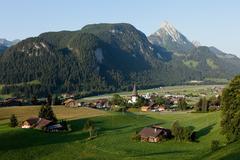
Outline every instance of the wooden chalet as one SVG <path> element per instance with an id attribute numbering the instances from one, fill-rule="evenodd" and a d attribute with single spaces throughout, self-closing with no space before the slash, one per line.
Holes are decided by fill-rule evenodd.
<path id="1" fill-rule="evenodd" d="M 68 99 L 63 102 L 63 103 L 65 106 L 66 107 L 78 107 L 78 106 L 77 102 L 73 99 Z"/>
<path id="2" fill-rule="evenodd" d="M 32 117 L 24 121 L 23 122 L 21 126 L 21 128 L 28 128 L 28 129 L 30 128 L 43 130 L 47 132 L 55 132 L 64 131 L 65 129 L 61 124 L 55 123 L 53 121 L 45 119 L 46 118 Z"/>
<path id="3" fill-rule="evenodd" d="M 147 127 L 142 129 L 139 133 L 140 137 L 141 137 L 141 141 L 146 142 L 158 142 L 162 140 L 163 139 L 167 139 L 172 137 L 171 132 L 169 129 L 167 129 L 157 126 L 153 126 L 151 127 Z"/>
<path id="4" fill-rule="evenodd" d="M 24 121 L 23 122 L 21 126 L 21 128 L 32 128 L 41 129 L 46 127 L 52 124 L 53 124 L 53 122 L 49 120 L 42 118 L 36 117 L 32 117 Z"/>

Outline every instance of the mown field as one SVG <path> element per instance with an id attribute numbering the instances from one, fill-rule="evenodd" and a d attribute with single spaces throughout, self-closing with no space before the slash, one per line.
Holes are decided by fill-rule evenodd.
<path id="1" fill-rule="evenodd" d="M 109 113 L 99 110 L 97 110 L 89 108 L 66 108 L 65 106 L 62 105 L 58 106 L 53 106 L 52 108 L 58 119 L 65 119 L 70 120 L 89 117 L 94 117 L 103 115 L 107 115 Z M 0 108 L 0 124 L 3 123 L 7 123 L 11 114 L 15 114 L 18 118 L 19 121 L 22 121 L 30 117 L 34 116 L 38 116 L 38 113 L 40 109 L 40 106 L 22 106 L 20 107 L 4 107 Z"/>
<path id="2" fill-rule="evenodd" d="M 107 112 L 83 108 L 69 109 L 62 107 L 53 107 L 58 118 L 69 119 L 72 126 L 73 131 L 69 133 L 46 133 L 36 130 L 16 128 L 10 128 L 7 123 L 7 115 L 14 113 L 21 119 L 37 113 L 38 107 L 17 107 L 15 108 L 0 108 L 0 160 L 56 160 L 63 159 L 67 160 L 73 159 L 77 160 L 104 159 L 146 159 L 157 160 L 174 159 L 178 160 L 203 159 L 232 159 L 240 153 L 238 149 L 239 143 L 233 144 L 230 151 L 225 147 L 225 139 L 220 133 L 220 112 L 204 113 L 188 113 L 184 112 L 166 113 L 141 113 L 137 112 L 121 113 Z M 137 131 L 144 127 L 152 124 L 159 123 L 164 127 L 169 128 L 175 120 L 179 120 L 180 123 L 185 126 L 193 126 L 197 132 L 197 142 L 176 142 L 173 140 L 157 143 L 136 142 L 131 139 L 132 135 Z M 97 129 L 98 137 L 89 141 L 87 132 L 83 130 L 83 126 L 86 119 L 91 119 L 94 123 Z M 210 146 L 212 140 L 219 140 L 223 148 L 216 152 L 211 153 Z"/>

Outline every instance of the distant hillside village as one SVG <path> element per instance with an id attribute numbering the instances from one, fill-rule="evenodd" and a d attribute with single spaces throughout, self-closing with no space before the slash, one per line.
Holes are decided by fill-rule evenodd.
<path id="1" fill-rule="evenodd" d="M 51 97 L 53 105 L 64 105 L 67 107 L 86 107 L 105 110 L 116 111 L 126 111 L 130 108 L 136 108 L 143 112 L 158 112 L 186 110 L 192 110 L 205 112 L 210 111 L 219 110 L 220 106 L 220 96 L 223 88 L 217 87 L 212 88 L 212 92 L 215 94 L 211 98 L 206 97 L 206 93 L 200 93 L 199 95 L 189 94 L 188 95 L 182 94 L 169 94 L 159 95 L 159 93 L 152 92 L 152 93 L 139 94 L 136 86 L 134 83 L 132 93 L 130 96 L 122 96 L 115 94 L 109 98 L 102 98 L 85 101 L 77 100 L 75 95 L 67 93 L 57 96 Z M 30 101 L 22 98 L 14 97 L 12 98 L 8 98 L 0 101 L 0 106 L 5 106 L 38 105 L 46 105 L 48 99 L 44 98 L 38 99 L 37 97 L 33 97 Z M 189 104 L 187 100 L 192 97 L 196 97 L 200 100 L 195 104 Z M 161 90 L 161 88 L 157 88 L 156 90 Z"/>
<path id="2" fill-rule="evenodd" d="M 152 93 L 140 94 L 138 93 L 136 85 L 133 85 L 132 95 L 128 96 L 121 96 L 115 93 L 112 98 L 106 99 L 108 98 L 103 98 L 85 102 L 83 101 L 75 100 L 73 95 L 71 98 L 67 98 L 62 103 L 67 107 L 88 107 L 98 109 L 108 110 L 115 111 L 125 111 L 130 108 L 137 108 L 143 112 L 149 112 L 147 111 L 154 112 L 174 111 L 185 110 L 191 110 L 195 109 L 197 111 L 202 111 L 204 112 L 218 110 L 220 109 L 220 96 L 222 89 L 217 87 L 213 88 L 215 96 L 211 97 L 207 99 L 204 93 L 200 94 L 201 98 L 200 98 L 199 102 L 193 105 L 188 104 L 186 100 L 190 95 L 167 94 L 161 96 L 157 93 Z"/>

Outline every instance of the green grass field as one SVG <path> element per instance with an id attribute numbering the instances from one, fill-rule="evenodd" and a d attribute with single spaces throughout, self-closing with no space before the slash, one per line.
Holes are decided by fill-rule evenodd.
<path id="1" fill-rule="evenodd" d="M 138 112 L 122 113 L 107 112 L 83 108 L 70 109 L 67 114 L 66 108 L 62 107 L 54 107 L 57 116 L 64 119 L 70 119 L 73 131 L 69 133 L 46 133 L 36 130 L 16 128 L 12 128 L 8 127 L 6 116 L 15 113 L 22 119 L 27 115 L 36 114 L 38 107 L 17 107 L 13 108 L 0 108 L 0 160 L 26 160 L 30 159 L 35 160 L 82 159 L 88 160 L 93 159 L 154 159 L 158 160 L 165 159 L 187 160 L 194 159 L 219 159 L 221 158 L 230 159 L 239 154 L 239 143 L 232 145 L 226 154 L 221 151 L 225 151 L 226 147 L 221 149 L 213 153 L 210 152 L 210 145 L 212 140 L 219 140 L 222 147 L 225 147 L 225 138 L 219 132 L 220 112 L 204 113 L 188 113 L 184 112 L 162 113 L 142 113 Z M 157 143 L 136 142 L 131 140 L 132 135 L 137 131 L 144 127 L 155 123 L 159 123 L 164 127 L 169 128 L 175 119 L 185 126 L 193 125 L 198 134 L 198 142 L 176 142 L 173 140 Z M 86 118 L 93 120 L 98 131 L 98 137 L 90 141 L 87 140 L 89 134 L 82 130 Z M 75 116 L 68 116 L 74 113 Z"/>

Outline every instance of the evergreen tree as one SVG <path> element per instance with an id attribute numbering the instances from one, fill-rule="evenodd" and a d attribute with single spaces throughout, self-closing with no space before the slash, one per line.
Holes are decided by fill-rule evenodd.
<path id="1" fill-rule="evenodd" d="M 54 121 L 55 123 L 57 120 L 57 119 L 53 111 L 51 106 L 49 105 L 42 105 L 41 109 L 40 107 L 39 116 L 41 118 L 43 118 Z"/>
<path id="2" fill-rule="evenodd" d="M 207 99 L 205 98 L 207 97 L 202 97 L 202 99 L 201 97 L 196 105 L 195 104 L 196 111 L 203 112 L 207 112 L 209 107 L 209 103 Z"/>
<path id="3" fill-rule="evenodd" d="M 52 104 L 52 95 L 50 94 L 48 94 L 47 101 L 47 105 L 51 106 Z"/>
<path id="4" fill-rule="evenodd" d="M 31 100 L 31 102 L 33 105 L 37 105 L 38 103 L 37 97 L 35 96 L 33 96 Z"/>
<path id="5" fill-rule="evenodd" d="M 185 99 L 184 98 L 180 98 L 182 99 L 179 99 L 178 104 L 178 108 L 181 110 L 186 110 L 188 106 L 188 105 Z"/>
<path id="6" fill-rule="evenodd" d="M 222 117 L 221 123 L 222 131 L 222 132 L 226 137 L 229 142 L 232 142 L 238 139 L 240 139 L 240 98 L 239 90 L 240 88 L 240 76 L 236 76 L 224 90 L 223 90 L 221 103 Z"/>
<path id="7" fill-rule="evenodd" d="M 14 115 L 16 114 L 12 114 L 10 118 L 10 127 L 16 127 L 18 125 L 18 121 L 16 116 Z"/>
<path id="8" fill-rule="evenodd" d="M 53 104 L 56 105 L 61 105 L 62 102 L 56 94 L 54 97 L 54 99 Z"/>

